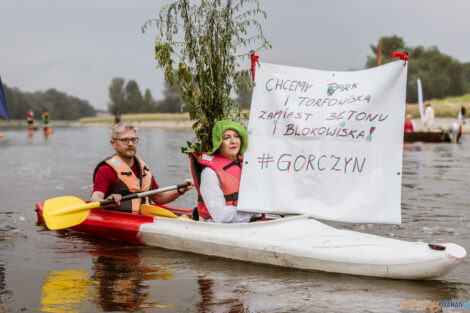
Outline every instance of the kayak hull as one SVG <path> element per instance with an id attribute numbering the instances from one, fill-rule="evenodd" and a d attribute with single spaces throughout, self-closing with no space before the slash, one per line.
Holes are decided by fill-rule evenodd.
<path id="1" fill-rule="evenodd" d="M 439 279 L 456 267 L 465 255 L 465 250 L 458 245 L 447 244 L 448 248 L 457 250 L 457 257 L 444 250 L 433 250 L 424 242 L 409 242 L 346 230 L 335 229 L 306 216 L 300 216 L 258 223 L 244 224 L 203 224 L 193 221 L 160 219 L 151 224 L 142 224 L 140 236 L 142 241 L 149 245 L 160 247 L 258 263 L 301 269 L 400 279 Z"/>
<path id="2" fill-rule="evenodd" d="M 300 269 L 399 279 L 439 279 L 456 267 L 466 255 L 465 249 L 455 244 L 439 244 L 437 250 L 422 242 L 410 242 L 347 230 L 336 229 L 307 216 L 300 216 L 262 222 L 243 224 L 220 224 L 159 217 L 152 217 L 101 210 L 91 210 L 85 222 L 70 229 L 107 238 L 139 244 L 245 261 Z M 38 217 L 42 219 L 42 204 L 37 204 Z"/>

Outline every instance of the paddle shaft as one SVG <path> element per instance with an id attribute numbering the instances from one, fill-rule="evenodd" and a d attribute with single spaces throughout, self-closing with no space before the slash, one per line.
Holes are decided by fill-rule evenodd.
<path id="1" fill-rule="evenodd" d="M 98 202 L 93 202 L 87 203 L 83 202 L 71 206 L 67 206 L 62 208 L 59 208 L 48 214 L 44 215 L 48 217 L 53 216 L 57 216 L 71 213 L 80 211 L 84 211 L 101 207 L 102 206 L 110 204 L 115 203 L 114 200 L 109 199 Z M 131 199 L 149 196 L 155 194 L 171 190 L 188 187 L 190 183 L 183 183 L 185 184 L 174 185 L 170 186 L 139 193 L 135 193 L 122 197 L 121 201 L 129 200 Z"/>
<path id="2" fill-rule="evenodd" d="M 134 193 L 126 196 L 121 197 L 121 201 L 131 200 L 131 199 L 147 197 L 155 194 L 167 191 L 177 189 L 188 187 L 191 184 L 187 183 L 183 183 L 183 184 L 174 185 L 162 188 L 152 190 L 138 193 Z M 110 204 L 114 203 L 114 200 L 110 199 L 106 200 L 104 200 L 99 202 L 99 207 Z"/>

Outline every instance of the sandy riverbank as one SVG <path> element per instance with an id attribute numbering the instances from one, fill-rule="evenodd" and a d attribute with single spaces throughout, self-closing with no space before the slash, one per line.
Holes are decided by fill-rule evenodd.
<path id="1" fill-rule="evenodd" d="M 437 118 L 435 119 L 436 131 L 440 129 L 447 130 L 448 130 L 451 124 L 453 123 L 457 123 L 457 119 L 455 118 Z M 423 128 L 420 119 L 413 119 L 413 123 L 415 128 L 415 131 L 421 131 Z M 463 133 L 467 133 L 466 134 L 470 133 L 470 123 L 468 120 L 463 126 Z"/>

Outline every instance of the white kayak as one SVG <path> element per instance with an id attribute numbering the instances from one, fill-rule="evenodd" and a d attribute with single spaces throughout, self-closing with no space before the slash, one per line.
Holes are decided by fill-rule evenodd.
<path id="1" fill-rule="evenodd" d="M 252 262 L 269 264 L 293 268 L 359 275 L 401 279 L 437 279 L 444 276 L 459 264 L 466 254 L 466 250 L 461 246 L 450 243 L 431 245 L 421 242 L 410 242 L 347 230 L 336 229 L 307 216 L 298 216 L 275 220 L 246 224 L 220 224 L 165 218 L 156 218 L 154 222 L 141 225 L 139 237 L 146 244 L 165 248 Z"/>
<path id="2" fill-rule="evenodd" d="M 438 279 L 444 276 L 459 264 L 466 255 L 466 249 L 453 243 L 428 244 L 423 242 L 411 242 L 383 237 L 349 230 L 336 229 L 307 216 L 298 216 L 245 224 L 220 224 L 158 216 L 148 216 L 92 209 L 83 223 L 69 228 L 75 231 L 122 241 L 238 260 L 274 265 L 292 268 L 349 274 L 400 279 Z M 36 205 L 39 220 L 42 220 L 43 202 Z M 174 212 L 189 214 L 192 210 L 173 208 Z"/>

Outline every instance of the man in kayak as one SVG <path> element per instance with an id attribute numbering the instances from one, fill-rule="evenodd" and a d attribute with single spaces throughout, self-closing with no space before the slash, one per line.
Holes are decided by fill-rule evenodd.
<path id="1" fill-rule="evenodd" d="M 243 159 L 242 154 L 246 151 L 248 144 L 248 135 L 246 130 L 243 125 L 230 120 L 223 120 L 216 123 L 212 131 L 212 142 L 213 148 L 208 152 L 201 155 L 197 160 L 198 164 L 205 166 L 196 181 L 200 182 L 199 188 L 198 214 L 200 219 L 220 223 L 247 223 L 260 216 L 259 214 L 246 212 L 237 212 L 237 205 L 242 163 Z"/>
<path id="2" fill-rule="evenodd" d="M 121 202 L 121 197 L 131 193 L 147 191 L 159 188 L 150 170 L 147 166 L 144 161 L 139 158 L 136 153 L 138 139 L 137 134 L 138 129 L 133 124 L 126 122 L 122 122 L 112 126 L 110 143 L 117 153 L 109 158 L 102 161 L 96 166 L 93 177 L 94 185 L 92 194 L 90 200 L 92 202 L 101 201 L 105 199 L 112 199 L 116 204 L 108 209 L 117 211 L 140 214 L 140 204 L 150 203 L 150 199 L 146 198 L 138 198 Z M 192 179 L 185 179 L 184 181 L 190 184 L 188 187 L 171 190 L 155 194 L 151 196 L 151 200 L 157 204 L 166 204 L 176 199 L 194 186 Z"/>

